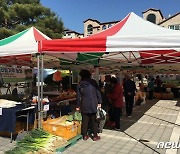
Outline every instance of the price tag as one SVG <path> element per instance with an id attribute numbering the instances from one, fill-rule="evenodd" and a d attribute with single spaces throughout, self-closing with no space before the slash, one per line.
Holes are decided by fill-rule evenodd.
<path id="1" fill-rule="evenodd" d="M 49 104 L 45 105 L 44 106 L 44 111 L 49 111 Z"/>
<path id="2" fill-rule="evenodd" d="M 2 115 L 2 108 L 0 108 L 0 115 Z"/>

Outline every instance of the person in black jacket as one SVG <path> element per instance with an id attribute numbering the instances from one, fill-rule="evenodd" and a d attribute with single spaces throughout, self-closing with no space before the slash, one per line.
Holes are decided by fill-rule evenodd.
<path id="1" fill-rule="evenodd" d="M 126 79 L 123 85 L 124 86 L 123 89 L 124 87 L 124 92 L 126 107 L 126 113 L 128 117 L 131 117 L 134 103 L 134 98 L 136 89 L 135 82 L 131 80 L 131 76 L 130 75 L 126 75 L 125 77 Z"/>
<path id="2" fill-rule="evenodd" d="M 82 118 L 82 125 L 81 132 L 83 136 L 83 139 L 86 140 L 89 138 L 88 133 L 88 123 L 90 122 L 89 126 L 90 125 L 91 125 L 93 130 L 93 141 L 96 141 L 100 139 L 100 136 L 97 135 L 98 131 L 98 125 L 96 119 L 97 108 L 100 108 L 101 106 L 102 100 L 98 85 L 96 81 L 92 79 L 91 78 L 91 73 L 87 70 L 80 70 L 82 71 L 78 74 L 81 76 L 81 80 L 77 87 L 77 106 L 76 110 L 81 110 Z"/>

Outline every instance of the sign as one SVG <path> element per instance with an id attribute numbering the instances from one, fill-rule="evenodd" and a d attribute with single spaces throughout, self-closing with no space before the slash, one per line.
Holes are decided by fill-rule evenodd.
<path id="1" fill-rule="evenodd" d="M 0 72 L 4 82 L 21 82 L 31 80 L 33 79 L 33 74 L 32 69 L 17 68 L 9 67 L 0 67 Z"/>
<path id="2" fill-rule="evenodd" d="M 49 104 L 45 105 L 44 104 L 44 109 L 42 110 L 46 111 L 49 111 Z"/>

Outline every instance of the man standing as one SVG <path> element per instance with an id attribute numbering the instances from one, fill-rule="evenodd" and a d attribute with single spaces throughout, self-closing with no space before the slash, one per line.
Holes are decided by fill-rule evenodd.
<path id="1" fill-rule="evenodd" d="M 133 107 L 134 103 L 134 98 L 136 89 L 135 82 L 131 80 L 131 76 L 130 75 L 126 75 L 125 77 L 126 79 L 123 86 L 124 86 L 124 93 L 126 105 L 126 113 L 128 117 L 131 117 Z"/>

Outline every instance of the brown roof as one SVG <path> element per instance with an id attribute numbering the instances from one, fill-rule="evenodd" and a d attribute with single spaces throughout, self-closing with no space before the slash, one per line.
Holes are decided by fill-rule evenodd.
<path id="1" fill-rule="evenodd" d="M 146 9 L 148 10 L 141 12 L 144 13 L 145 13 L 150 10 L 154 11 L 158 11 L 160 14 L 162 18 L 164 18 L 162 13 L 160 9 L 148 8 L 150 9 Z"/>
<path id="2" fill-rule="evenodd" d="M 84 23 L 89 20 L 99 23 L 101 23 L 99 21 L 94 19 L 89 18 L 85 20 Z"/>
<path id="3" fill-rule="evenodd" d="M 180 12 L 179 12 L 174 15 L 166 19 L 158 24 L 159 25 L 160 25 L 165 22 L 171 19 L 180 14 Z"/>
<path id="4" fill-rule="evenodd" d="M 104 24 L 108 24 L 115 23 L 119 22 L 121 20 L 116 21 L 104 22 L 102 22 L 102 23 L 97 20 L 89 18 L 90 19 L 85 20 L 84 23 L 89 20 L 99 23 L 100 25 Z"/>
<path id="5" fill-rule="evenodd" d="M 117 20 L 119 21 L 114 21 L 106 22 L 100 23 L 102 24 L 106 24 L 117 23 L 121 21 L 122 20 Z"/>
<path id="6" fill-rule="evenodd" d="M 83 34 L 69 29 L 65 29 L 64 32 L 69 33 L 75 33 L 76 34 L 83 35 Z"/>

